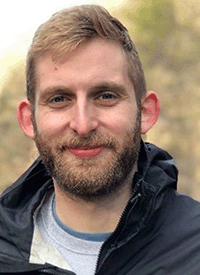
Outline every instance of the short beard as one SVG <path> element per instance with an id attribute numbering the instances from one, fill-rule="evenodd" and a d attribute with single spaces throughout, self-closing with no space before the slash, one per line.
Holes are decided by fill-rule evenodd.
<path id="1" fill-rule="evenodd" d="M 69 136 L 63 140 L 57 140 L 52 142 L 44 138 L 42 134 L 38 133 L 35 121 L 34 120 L 35 139 L 37 147 L 43 162 L 58 188 L 64 192 L 68 196 L 81 199 L 85 201 L 92 201 L 108 197 L 119 192 L 123 189 L 127 178 L 136 165 L 139 153 L 141 136 L 140 135 L 140 114 L 138 114 L 134 128 L 127 132 L 126 138 L 123 142 L 123 148 L 119 146 L 119 141 L 112 137 L 108 136 L 103 136 L 96 133 L 89 134 L 87 137 L 82 137 L 73 135 Z M 63 155 L 68 147 L 78 147 L 76 146 L 88 147 L 103 146 L 112 152 L 112 158 L 104 159 L 89 158 L 79 159 L 68 161 Z"/>

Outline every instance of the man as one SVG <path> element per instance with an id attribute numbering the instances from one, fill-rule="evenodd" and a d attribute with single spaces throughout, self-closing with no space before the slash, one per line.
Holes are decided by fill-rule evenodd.
<path id="1" fill-rule="evenodd" d="M 0 213 L 0 274 L 136 274 L 177 274 L 200 274 L 200 204 L 190 198 L 176 193 L 177 173 L 173 160 L 167 153 L 150 144 L 142 142 L 141 135 L 146 133 L 156 121 L 159 113 L 159 102 L 155 91 L 146 92 L 145 82 L 141 63 L 134 45 L 123 25 L 100 6 L 87 5 L 73 8 L 59 12 L 37 30 L 27 57 L 27 98 L 20 102 L 17 112 L 19 123 L 24 133 L 35 141 L 40 155 L 33 165 L 1 196 Z"/>

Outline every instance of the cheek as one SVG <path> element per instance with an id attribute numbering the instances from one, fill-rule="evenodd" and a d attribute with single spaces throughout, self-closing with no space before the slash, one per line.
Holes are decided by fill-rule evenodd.
<path id="1" fill-rule="evenodd" d="M 110 115 L 106 114 L 104 121 L 106 126 L 110 129 L 116 134 L 120 136 L 127 135 L 124 133 L 131 131 L 134 127 L 136 120 L 136 113 L 135 109 L 126 107 L 128 108 L 126 108 L 122 110 L 117 110 L 109 114 Z"/>
<path id="2" fill-rule="evenodd" d="M 36 116 L 36 121 L 39 134 L 40 133 L 46 136 L 52 137 L 55 136 L 61 135 L 61 134 L 66 128 L 66 118 L 65 116 L 65 120 L 62 115 L 57 114 L 57 115 L 49 113 L 48 114 L 42 113 L 38 113 Z"/>

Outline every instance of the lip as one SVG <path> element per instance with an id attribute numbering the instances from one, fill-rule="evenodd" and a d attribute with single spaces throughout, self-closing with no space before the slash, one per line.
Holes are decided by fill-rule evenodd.
<path id="1" fill-rule="evenodd" d="M 92 157 L 96 156 L 101 153 L 104 149 L 104 147 L 93 147 L 95 148 L 87 147 L 79 147 L 75 148 L 68 148 L 68 151 L 73 154 L 77 156 L 78 157 Z"/>

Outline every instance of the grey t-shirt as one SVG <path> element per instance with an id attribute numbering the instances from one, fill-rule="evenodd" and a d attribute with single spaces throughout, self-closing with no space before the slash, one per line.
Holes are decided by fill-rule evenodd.
<path id="1" fill-rule="evenodd" d="M 40 209 L 36 218 L 36 225 L 40 232 L 43 239 L 61 254 L 64 259 L 69 265 L 74 272 L 78 275 L 93 275 L 95 272 L 97 261 L 101 246 L 105 240 L 110 234 L 96 234 L 92 234 L 79 232 L 75 231 L 68 227 L 60 221 L 56 213 L 54 201 L 54 193 L 50 192 L 52 193 L 47 194 Z"/>

